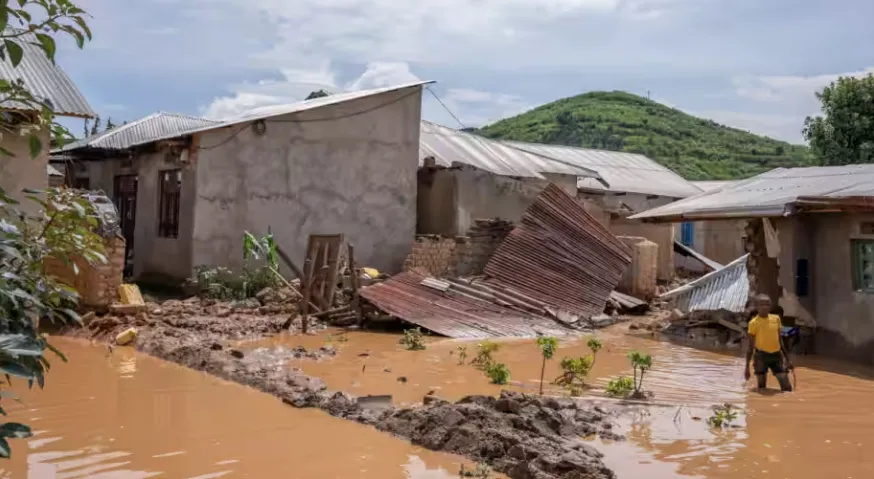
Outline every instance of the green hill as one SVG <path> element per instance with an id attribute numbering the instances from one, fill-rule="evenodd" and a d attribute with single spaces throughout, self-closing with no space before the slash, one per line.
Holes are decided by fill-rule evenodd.
<path id="1" fill-rule="evenodd" d="M 806 146 L 795 145 L 724 126 L 713 121 L 696 117 L 636 95 L 616 91 L 612 92 L 592 92 L 548 103 L 520 115 L 502 120 L 478 130 L 479 134 L 492 138 L 574 146 L 644 154 L 691 180 L 708 180 L 745 178 L 778 167 L 802 166 L 810 163 L 810 153 Z"/>

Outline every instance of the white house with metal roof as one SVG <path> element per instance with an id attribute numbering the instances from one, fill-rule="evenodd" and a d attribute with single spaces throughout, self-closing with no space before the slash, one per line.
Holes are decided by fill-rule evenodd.
<path id="1" fill-rule="evenodd" d="M 22 60 L 17 66 L 13 66 L 7 54 L 0 62 L 0 79 L 10 81 L 20 79 L 33 96 L 51 106 L 57 116 L 88 118 L 96 115 L 78 88 L 60 67 L 48 59 L 42 49 L 35 45 L 36 39 L 29 34 L 25 34 L 20 43 L 23 50 Z M 50 142 L 50 132 L 46 130 L 36 134 L 41 144 L 41 150 L 35 158 L 31 158 L 31 148 L 28 136 L 5 133 L 0 140 L 0 146 L 12 155 L 0 155 L 0 186 L 13 196 L 23 200 L 22 190 L 26 188 L 45 189 L 49 182 L 47 171 Z M 8 103 L 4 105 L 4 114 L 26 122 L 36 114 L 28 105 L 13 105 Z M 37 208 L 35 203 L 22 201 L 24 207 Z"/>
<path id="2" fill-rule="evenodd" d="M 512 221 L 518 221 L 543 188 L 553 182 L 575 198 L 578 178 L 591 178 L 598 182 L 600 176 L 597 171 L 515 148 L 504 142 L 449 128 L 422 120 L 420 136 L 417 219 L 417 233 L 453 236 L 465 235 L 476 219 L 497 218 Z"/>
<path id="3" fill-rule="evenodd" d="M 303 262 L 309 234 L 343 234 L 355 247 L 357 261 L 389 272 L 399 270 L 412 245 L 416 218 L 416 173 L 418 160 L 422 86 L 428 82 L 416 82 L 379 89 L 342 93 L 292 104 L 257 108 L 237 117 L 218 122 L 161 112 L 66 148 L 56 154 L 84 158 L 100 155 L 115 158 L 97 181 L 113 197 L 133 236 L 133 276 L 187 279 L 198 265 L 237 267 L 242 263 L 242 235 L 245 230 L 259 235 L 271 230 L 278 244 L 293 260 Z"/>
<path id="4" fill-rule="evenodd" d="M 751 252 L 748 268 L 752 293 L 767 293 L 783 307 L 788 318 L 796 318 L 800 323 L 816 327 L 816 350 L 820 353 L 874 364 L 874 164 L 826 167 L 779 168 L 745 180 L 722 186 L 686 199 L 637 214 L 633 218 L 655 222 L 698 221 L 747 221 L 747 250 Z"/>

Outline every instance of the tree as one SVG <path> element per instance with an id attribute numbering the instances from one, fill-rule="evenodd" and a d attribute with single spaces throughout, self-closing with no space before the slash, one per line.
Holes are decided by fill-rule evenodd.
<path id="1" fill-rule="evenodd" d="M 83 258 L 90 262 L 104 261 L 101 238 L 92 230 L 97 224 L 90 202 L 67 189 L 51 190 L 43 197 L 39 191 L 26 191 L 29 200 L 40 203 L 42 210 L 34 216 L 19 208 L 19 203 L 0 187 L 0 317 L 0 371 L 6 374 L 7 386 L 13 376 L 26 379 L 29 385 L 44 386 L 44 374 L 50 366 L 44 352 L 50 350 L 66 360 L 39 332 L 40 322 L 46 320 L 66 322 L 79 320 L 74 310 L 78 300 L 76 291 L 46 274 L 46 259 L 53 258 L 74 266 L 72 258 Z M 25 43 L 37 46 L 54 63 L 56 49 L 55 34 L 65 34 L 73 37 L 80 49 L 92 35 L 85 21 L 87 14 L 70 0 L 5 0 L 0 3 L 0 58 L 15 70 L 22 62 Z M 5 134 L 28 137 L 31 160 L 39 155 L 44 146 L 38 134 L 49 129 L 54 144 L 64 144 L 70 133 L 54 121 L 52 106 L 48 100 L 36 97 L 19 77 L 0 80 L 0 140 Z M 0 426 L 0 457 L 9 457 L 11 452 L 7 439 L 30 437 L 31 431 L 27 425 L 3 422 Z M 0 153 L 11 156 L 11 152 L 0 147 Z"/>
<path id="2" fill-rule="evenodd" d="M 0 61 L 4 61 L 17 69 L 24 56 L 23 44 L 32 44 L 41 49 L 48 59 L 54 62 L 56 50 L 55 35 L 62 34 L 74 38 L 78 47 L 82 48 L 87 40 L 91 40 L 91 32 L 86 22 L 88 14 L 70 0 L 4 0 L 0 5 Z M 63 143 L 63 138 L 72 136 L 66 128 L 54 121 L 53 106 L 45 99 L 34 96 L 20 78 L 0 79 L 0 109 L 5 113 L 0 120 L 0 138 L 7 134 L 28 136 L 31 157 L 35 157 L 42 151 L 43 145 L 37 133 L 49 129 L 56 143 Z M 12 153 L 0 146 L 0 153 L 12 157 Z M 16 105 L 15 111 L 9 109 L 9 105 Z"/>
<path id="3" fill-rule="evenodd" d="M 818 163 L 825 166 L 864 163 L 874 163 L 874 74 L 869 74 L 864 77 L 841 77 L 824 88 L 822 92 L 815 94 L 821 102 L 822 116 L 806 117 L 803 133 L 816 157 Z"/>
<path id="4" fill-rule="evenodd" d="M 101 119 L 99 115 L 94 118 L 90 133 L 90 136 L 96 135 L 100 133 Z"/>
<path id="5" fill-rule="evenodd" d="M 537 338 L 536 342 L 542 353 L 542 365 L 540 377 L 540 395 L 543 395 L 543 380 L 545 369 L 546 361 L 553 358 L 554 354 L 558 347 L 558 340 L 554 337 L 548 337 L 542 336 Z"/>
<path id="6" fill-rule="evenodd" d="M 305 99 L 305 100 L 309 100 L 313 99 L 318 98 L 329 96 L 329 93 L 322 89 L 319 90 L 315 91 L 314 91 L 309 94 Z"/>

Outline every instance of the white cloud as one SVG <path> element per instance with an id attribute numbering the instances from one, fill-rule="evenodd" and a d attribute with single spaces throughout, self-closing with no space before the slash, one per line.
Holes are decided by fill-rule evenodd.
<path id="1" fill-rule="evenodd" d="M 329 62 L 321 62 L 315 70 L 295 69 L 285 69 L 281 71 L 282 79 L 245 83 L 231 87 L 233 94 L 216 98 L 202 110 L 204 116 L 217 119 L 235 116 L 254 108 L 303 101 L 312 90 L 323 89 L 332 92 L 371 89 L 412 82 L 421 81 L 420 77 L 411 71 L 410 66 L 404 62 L 371 62 L 359 76 L 345 83 L 340 83 Z M 423 98 L 423 116 L 428 119 L 455 128 L 460 127 L 453 114 L 466 126 L 480 126 L 522 112 L 530 107 L 520 96 L 463 88 L 450 88 L 440 95 L 441 105 L 429 91 Z"/>
<path id="2" fill-rule="evenodd" d="M 704 115 L 722 123 L 795 143 L 803 141 L 801 132 L 805 117 L 819 114 L 820 103 L 815 94 L 840 77 L 859 77 L 874 72 L 874 66 L 857 71 L 801 76 L 739 76 L 732 79 L 736 96 L 742 99 L 750 100 L 761 106 L 755 110 L 767 110 L 772 113 L 733 112 L 729 111 L 705 111 Z"/>

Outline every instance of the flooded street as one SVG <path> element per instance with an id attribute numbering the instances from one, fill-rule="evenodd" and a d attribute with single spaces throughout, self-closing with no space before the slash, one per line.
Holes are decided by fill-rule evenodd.
<path id="1" fill-rule="evenodd" d="M 332 417 L 319 410 L 291 408 L 269 395 L 118 347 L 111 355 L 105 347 L 56 337 L 56 344 L 69 355 L 70 364 L 55 361 L 44 391 L 27 391 L 22 382 L 15 387 L 25 404 L 3 401 L 11 419 L 33 425 L 35 437 L 13 442 L 13 457 L 0 476 L 9 478 L 284 477 L 310 478 L 335 477 L 430 479 L 456 477 L 462 458 L 423 450 L 375 429 Z M 766 395 L 748 392 L 742 381 L 742 359 L 733 354 L 703 351 L 646 338 L 629 336 L 619 329 L 597 334 L 604 344 L 590 378 L 595 396 L 610 377 L 630 372 L 625 354 L 630 348 L 652 353 L 655 365 L 644 386 L 655 393 L 653 403 L 615 420 L 629 440 L 611 443 L 591 438 L 591 444 L 606 455 L 605 461 L 620 477 L 777 478 L 862 478 L 874 476 L 874 462 L 864 452 L 874 441 L 874 419 L 866 411 L 874 390 L 870 369 L 814 360 L 797 359 L 797 393 Z M 251 344 L 249 348 L 280 345 L 313 348 L 331 344 L 341 352 L 324 360 L 296 359 L 288 365 L 325 380 L 328 387 L 356 395 L 392 394 L 396 402 L 416 403 L 430 392 L 451 401 L 472 394 L 498 394 L 501 387 L 490 384 L 484 374 L 468 364 L 458 365 L 459 346 L 467 345 L 468 363 L 475 353 L 475 343 L 432 339 L 425 351 L 407 352 L 397 344 L 398 335 L 357 332 L 342 337 L 335 332 L 305 337 L 283 337 Z M 508 341 L 495 356 L 511 368 L 511 389 L 536 393 L 540 375 L 539 352 L 532 341 Z M 745 411 L 733 428 L 712 432 L 706 425 L 710 405 L 731 402 Z M 584 339 L 563 343 L 544 374 L 549 381 L 558 375 L 560 358 L 588 353 Z M 564 393 L 550 385 L 546 394 Z"/>
<path id="2" fill-rule="evenodd" d="M 664 406 L 646 408 L 638 415 L 618 421 L 628 433 L 628 442 L 609 444 L 596 440 L 592 443 L 607 455 L 606 462 L 622 479 L 644 474 L 652 479 L 682 476 L 708 478 L 861 478 L 874 476 L 874 460 L 863 452 L 874 443 L 874 417 L 866 413 L 874 392 L 874 371 L 859 366 L 801 357 L 795 359 L 798 391 L 790 394 L 761 394 L 748 391 L 742 379 L 743 359 L 735 354 L 704 351 L 647 338 L 625 335 L 621 329 L 598 333 L 605 348 L 599 353 L 590 380 L 596 389 L 617 374 L 631 374 L 625 354 L 631 348 L 651 353 L 656 363 L 644 386 L 655 393 L 654 402 Z M 279 339 L 270 342 L 317 347 L 329 341 L 342 352 L 336 357 L 319 362 L 293 361 L 307 373 L 324 379 L 330 388 L 342 389 L 354 394 L 392 394 L 397 402 L 418 402 L 429 391 L 451 400 L 470 394 L 497 394 L 502 387 L 491 385 L 483 373 L 469 365 L 458 366 L 458 345 L 467 344 L 468 362 L 475 353 L 475 344 L 446 340 L 432 341 L 426 351 L 408 352 L 397 345 L 397 336 L 374 333 L 349 333 L 347 341 L 339 341 L 337 334 Z M 508 341 L 495 356 L 511 369 L 511 389 L 536 392 L 540 373 L 540 354 L 533 341 Z M 729 402 L 746 410 L 736 423 L 742 427 L 713 432 L 705 425 L 711 405 Z M 561 357 L 588 354 L 584 339 L 562 344 L 554 360 L 547 363 L 546 379 L 557 377 Z M 562 393 L 554 386 L 547 386 L 548 393 Z M 776 388 L 776 380 L 771 376 L 768 384 Z"/>
<path id="3" fill-rule="evenodd" d="M 435 479 L 456 477 L 462 458 L 431 452 L 367 427 L 330 416 L 316 409 L 295 409 L 266 394 L 122 348 L 109 355 L 106 347 L 57 337 L 52 342 L 68 355 L 69 364 L 51 357 L 53 369 L 47 376 L 45 391 L 27 391 L 23 380 L 14 388 L 25 404 L 3 399 L 9 420 L 30 424 L 35 432 L 33 438 L 12 440 L 13 460 L 1 463 L 0 477 L 20 479 L 125 478 L 165 477 L 169 478 L 268 477 L 323 478 L 396 478 Z"/>

